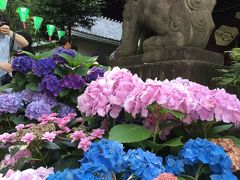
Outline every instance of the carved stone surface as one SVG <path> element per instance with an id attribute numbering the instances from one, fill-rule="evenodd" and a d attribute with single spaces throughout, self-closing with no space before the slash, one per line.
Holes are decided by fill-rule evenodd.
<path id="1" fill-rule="evenodd" d="M 138 65 L 134 65 L 126 66 L 125 68 L 129 69 L 133 74 L 137 74 L 144 80 L 148 78 L 154 79 L 156 78 L 160 80 L 164 80 L 167 79 L 171 80 L 180 77 L 188 79 L 194 82 L 201 83 L 199 84 L 205 85 L 211 88 L 216 88 L 216 82 L 212 81 L 213 77 L 216 77 L 218 73 L 217 73 L 216 69 L 224 68 L 222 67 L 224 66 L 214 64 L 210 64 L 205 62 L 200 61 L 184 60 L 176 60 L 172 61 L 167 61 L 163 62 L 153 63 Z"/>
<path id="2" fill-rule="evenodd" d="M 222 26 L 218 29 L 215 31 L 215 34 L 216 44 L 220 46 L 227 46 L 237 37 L 239 33 L 237 28 L 235 27 L 231 27 L 223 25 L 224 26 Z"/>
<path id="3" fill-rule="evenodd" d="M 176 47 L 172 48 L 163 48 L 150 52 L 144 53 L 146 54 L 132 56 L 122 57 L 119 58 L 114 61 L 109 61 L 110 66 L 122 66 L 135 65 L 147 63 L 154 63 L 168 61 L 179 60 L 183 60 L 200 61 L 209 63 L 214 64 L 223 65 L 224 63 L 224 58 L 221 54 L 201 49 L 192 47 L 183 47 L 177 48 L 179 47 Z"/>
<path id="4" fill-rule="evenodd" d="M 108 64 L 113 67 L 118 66 L 129 69 L 132 73 L 136 73 L 144 80 L 148 78 L 154 79 L 157 78 L 161 80 L 169 79 L 170 80 L 175 78 L 180 77 L 186 78 L 192 81 L 200 83 L 208 86 L 212 88 L 215 87 L 215 82 L 211 79 L 217 75 L 216 69 L 224 68 L 223 67 L 224 58 L 221 54 L 197 48 L 189 47 L 185 47 L 181 48 L 165 48 L 139 55 L 118 58 L 116 61 L 109 61 Z"/>
<path id="5" fill-rule="evenodd" d="M 214 26 L 211 13 L 216 3 L 216 0 L 127 0 L 124 10 L 123 17 L 123 28 L 122 41 L 120 45 L 116 50 L 115 55 L 116 58 L 120 57 L 129 56 L 150 52 L 163 47 L 190 47 L 205 48 Z"/>

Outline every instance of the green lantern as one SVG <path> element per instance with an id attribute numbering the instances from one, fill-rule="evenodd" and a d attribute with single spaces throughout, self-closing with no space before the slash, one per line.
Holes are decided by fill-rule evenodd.
<path id="1" fill-rule="evenodd" d="M 59 30 L 58 31 L 57 30 L 59 41 L 61 37 L 65 35 L 65 31 Z"/>
<path id="2" fill-rule="evenodd" d="M 35 32 L 36 34 L 36 30 L 37 32 L 40 28 L 43 21 L 43 18 L 38 16 L 34 16 L 33 19 L 34 26 Z"/>
<path id="3" fill-rule="evenodd" d="M 0 11 L 2 11 L 6 10 L 7 5 L 8 1 L 9 0 L 0 0 Z"/>
<path id="4" fill-rule="evenodd" d="M 47 25 L 47 30 L 49 38 L 49 41 L 51 41 L 51 38 L 56 28 L 56 26 L 55 25 L 47 24 L 46 27 Z"/>
<path id="5" fill-rule="evenodd" d="M 30 9 L 26 7 L 18 7 L 17 9 L 20 19 L 23 24 L 24 29 L 26 29 L 26 21 L 27 21 L 29 17 L 29 13 Z"/>

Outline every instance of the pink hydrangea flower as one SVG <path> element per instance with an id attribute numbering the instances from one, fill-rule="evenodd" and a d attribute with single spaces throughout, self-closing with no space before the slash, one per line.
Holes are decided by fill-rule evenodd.
<path id="1" fill-rule="evenodd" d="M 47 124 L 49 122 L 54 122 L 57 117 L 58 114 L 56 113 L 52 113 L 50 114 L 46 114 L 42 116 L 37 120 L 40 122 L 42 123 L 40 124 Z"/>
<path id="2" fill-rule="evenodd" d="M 78 147 L 80 149 L 84 149 L 82 150 L 87 151 L 92 143 L 90 137 L 86 137 L 81 139 L 79 144 Z"/>
<path id="3" fill-rule="evenodd" d="M 113 67 L 112 71 L 105 72 L 104 77 L 100 77 L 95 81 L 91 82 L 87 89 L 86 89 L 84 94 L 78 97 L 78 109 L 82 112 L 89 116 L 98 114 L 100 116 L 104 117 L 109 112 L 111 117 L 116 118 L 119 114 L 129 93 L 139 84 L 143 84 L 142 80 L 136 75 L 133 76 L 127 69 L 121 69 L 117 67 Z"/>
<path id="4" fill-rule="evenodd" d="M 82 139 L 80 138 L 85 138 L 86 136 L 83 130 L 79 130 L 81 131 L 76 131 L 70 135 L 70 138 L 73 140 L 70 142 L 74 143 L 72 142 Z"/>
<path id="5" fill-rule="evenodd" d="M 32 142 L 34 140 L 35 136 L 33 133 L 27 133 L 21 138 L 21 142 L 22 141 L 28 144 Z"/>
<path id="6" fill-rule="evenodd" d="M 4 158 L 1 162 L 0 164 L 1 168 L 4 168 L 10 165 L 14 164 L 12 161 L 11 155 L 10 154 L 6 154 Z"/>
<path id="7" fill-rule="evenodd" d="M 55 140 L 56 134 L 55 132 L 45 132 L 42 137 L 41 139 L 44 140 L 46 140 L 50 142 L 53 142 L 54 138 Z"/>
<path id="8" fill-rule="evenodd" d="M 15 127 L 16 129 L 16 130 L 20 131 L 18 130 L 21 130 L 25 128 L 25 125 L 24 124 L 20 124 Z"/>
<path id="9" fill-rule="evenodd" d="M 90 135 L 90 139 L 92 140 L 97 138 L 101 139 L 103 136 L 105 130 L 103 129 L 93 129 L 93 130 Z"/>
<path id="10" fill-rule="evenodd" d="M 6 143 L 12 141 L 16 136 L 16 134 L 14 133 L 11 134 L 7 133 L 3 133 L 5 134 L 1 134 L 0 137 L 0 141 L 4 143 Z"/>
<path id="11" fill-rule="evenodd" d="M 168 173 L 161 173 L 158 177 L 153 180 L 178 180 L 178 178 L 172 174 Z"/>
<path id="12" fill-rule="evenodd" d="M 92 116 L 97 114 L 103 117 L 109 113 L 111 117 L 116 118 L 121 110 L 123 108 L 134 117 L 139 114 L 143 117 L 148 117 L 148 106 L 155 102 L 161 107 L 167 109 L 181 112 L 186 115 L 182 122 L 186 123 L 190 123 L 197 120 L 208 121 L 222 121 L 226 123 L 233 123 L 238 126 L 240 126 L 240 102 L 235 95 L 228 94 L 222 89 L 217 89 L 211 90 L 207 87 L 190 81 L 186 79 L 179 78 L 170 81 L 166 80 L 162 82 L 160 81 L 148 79 L 144 84 L 136 75 L 132 75 L 128 70 L 116 67 L 111 71 L 106 72 L 103 77 L 99 78 L 91 83 L 83 94 L 78 97 L 78 109 L 87 116 Z"/>
<path id="13" fill-rule="evenodd" d="M 3 180 L 46 180 L 49 175 L 54 173 L 53 168 L 48 168 L 48 169 L 41 167 L 37 169 L 27 169 L 23 171 L 18 171 L 20 170 L 14 171 L 10 169 L 3 178 Z"/>
<path id="14" fill-rule="evenodd" d="M 15 165 L 21 158 L 26 157 L 32 157 L 32 156 L 31 152 L 27 149 L 23 149 L 25 150 L 21 150 L 17 152 L 12 156 L 9 154 L 5 155 L 5 156 L 4 160 L 1 161 L 1 168 L 6 167 L 10 165 Z"/>

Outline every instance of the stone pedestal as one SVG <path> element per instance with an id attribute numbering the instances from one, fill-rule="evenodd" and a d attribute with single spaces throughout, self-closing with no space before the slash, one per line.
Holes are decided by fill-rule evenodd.
<path id="1" fill-rule="evenodd" d="M 137 74 L 144 80 L 147 78 L 163 80 L 168 79 L 170 80 L 179 77 L 186 78 L 190 80 L 201 84 L 206 85 L 212 88 L 215 87 L 215 82 L 211 79 L 217 75 L 216 69 L 222 68 L 224 63 L 224 57 L 220 54 L 196 48 L 186 47 L 184 48 L 166 48 L 153 51 L 145 54 L 128 57 L 119 58 L 114 61 L 110 61 L 109 64 L 111 66 L 117 66 L 129 69 L 133 74 Z"/>

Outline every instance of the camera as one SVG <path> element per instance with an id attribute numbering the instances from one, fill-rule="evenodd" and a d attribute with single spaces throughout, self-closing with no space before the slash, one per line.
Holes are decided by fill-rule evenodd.
<path id="1" fill-rule="evenodd" d="M 0 27 L 4 25 L 8 25 L 7 24 L 6 22 L 0 22 Z"/>

